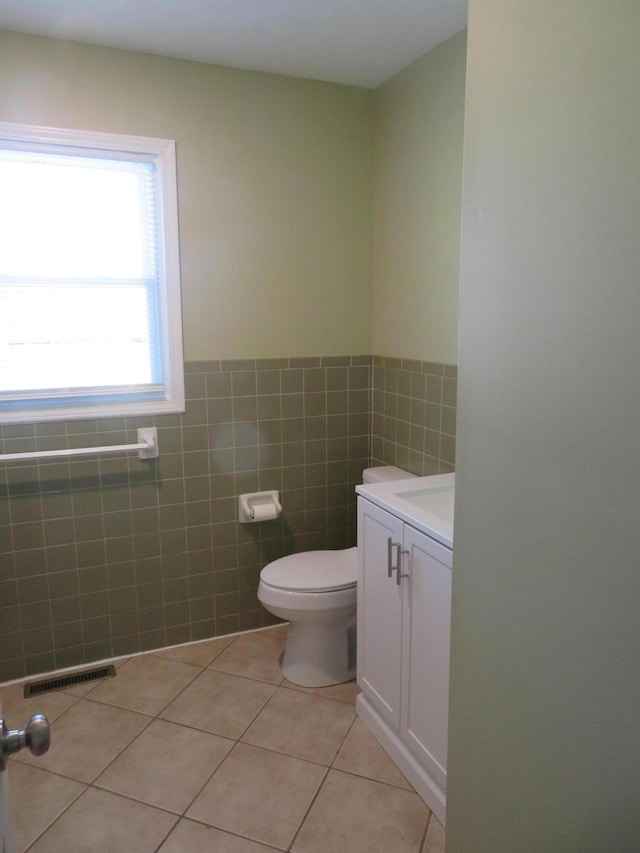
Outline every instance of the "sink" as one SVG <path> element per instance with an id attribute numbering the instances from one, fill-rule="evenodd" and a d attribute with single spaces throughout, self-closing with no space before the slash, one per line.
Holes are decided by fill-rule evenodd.
<path id="1" fill-rule="evenodd" d="M 453 546 L 453 537 L 455 473 L 448 473 L 398 480 L 356 485 L 357 494 L 386 510 L 442 544 L 450 550 Z"/>
<path id="2" fill-rule="evenodd" d="M 446 522 L 451 523 L 453 517 L 455 486 L 451 484 L 423 489 L 399 491 L 394 492 L 397 497 L 428 513 Z"/>

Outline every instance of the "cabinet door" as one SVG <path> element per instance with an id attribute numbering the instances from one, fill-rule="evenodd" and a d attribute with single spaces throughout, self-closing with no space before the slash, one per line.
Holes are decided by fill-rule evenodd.
<path id="1" fill-rule="evenodd" d="M 400 695 L 402 636 L 402 588 L 397 584 L 395 571 L 392 577 L 388 577 L 388 539 L 395 545 L 402 542 L 402 521 L 362 498 L 358 498 L 358 582 L 357 589 L 358 623 L 357 646 L 357 679 L 363 693 L 378 713 L 397 731 L 400 724 Z M 396 562 L 398 549 L 393 547 L 393 566 Z"/>
<path id="2" fill-rule="evenodd" d="M 423 766 L 430 777 L 444 792 L 446 788 L 451 587 L 451 551 L 418 531 L 405 525 L 404 546 L 408 553 L 404 558 L 403 571 L 409 575 L 403 579 L 404 605 L 403 657 L 403 684 L 401 738 Z"/>

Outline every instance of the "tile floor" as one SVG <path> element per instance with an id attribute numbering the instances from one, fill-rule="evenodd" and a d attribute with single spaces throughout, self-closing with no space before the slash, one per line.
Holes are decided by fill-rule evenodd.
<path id="1" fill-rule="evenodd" d="M 119 660 L 116 678 L 23 700 L 21 684 L 2 688 L 3 713 L 11 726 L 24 725 L 32 713 L 46 713 L 52 723 L 52 745 L 48 754 L 36 759 L 24 750 L 10 759 L 10 777 L 16 850 L 37 853 L 116 853 L 204 853 L 264 853 L 275 850 L 303 853 L 376 853 L 443 853 L 443 828 L 355 715 L 356 683 L 315 690 L 299 689 L 282 678 L 279 664 L 287 629 L 282 626 Z"/>

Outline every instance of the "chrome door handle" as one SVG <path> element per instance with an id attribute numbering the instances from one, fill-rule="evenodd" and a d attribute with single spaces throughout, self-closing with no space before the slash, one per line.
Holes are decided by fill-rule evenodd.
<path id="1" fill-rule="evenodd" d="M 0 720 L 0 772 L 5 771 L 8 757 L 26 746 L 34 756 L 44 755 L 48 751 L 50 744 L 50 725 L 46 716 L 39 714 L 32 717 L 24 730 L 8 730 L 4 720 Z"/>

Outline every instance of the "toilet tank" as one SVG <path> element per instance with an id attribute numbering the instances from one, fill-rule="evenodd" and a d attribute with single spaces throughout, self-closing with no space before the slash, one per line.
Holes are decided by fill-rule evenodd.
<path id="1" fill-rule="evenodd" d="M 363 471 L 363 484 L 406 479 L 413 478 L 417 476 L 395 466 L 381 466 L 368 468 Z"/>

